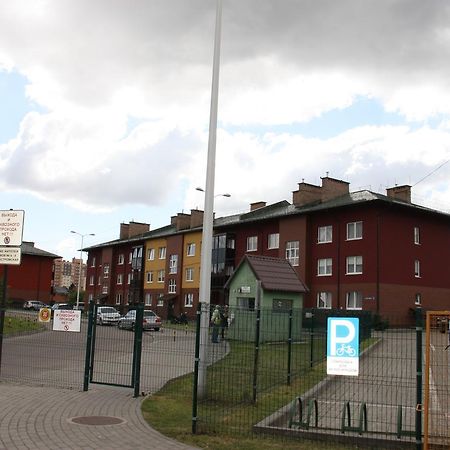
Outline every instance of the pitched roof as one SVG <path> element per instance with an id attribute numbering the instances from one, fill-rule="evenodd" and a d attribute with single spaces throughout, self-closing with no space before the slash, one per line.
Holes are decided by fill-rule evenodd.
<path id="1" fill-rule="evenodd" d="M 292 265 L 285 259 L 252 255 L 245 255 L 238 266 L 235 272 L 236 273 L 241 265 L 247 262 L 258 280 L 260 281 L 264 290 L 277 291 L 297 292 L 301 293 L 309 291 L 308 289 L 299 277 Z M 225 286 L 227 289 L 233 277 L 228 280 Z"/>
<path id="2" fill-rule="evenodd" d="M 61 257 L 57 255 L 40 249 L 36 247 L 35 246 L 34 242 L 24 241 L 22 241 L 21 248 L 21 250 L 22 254 L 26 255 L 37 256 L 53 258 L 59 258 Z"/>

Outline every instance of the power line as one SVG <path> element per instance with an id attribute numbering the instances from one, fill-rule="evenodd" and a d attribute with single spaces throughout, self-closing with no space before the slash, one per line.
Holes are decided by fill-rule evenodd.
<path id="1" fill-rule="evenodd" d="M 425 176 L 414 184 L 412 187 L 416 186 L 418 184 L 430 176 L 442 167 L 449 162 L 450 162 L 450 160 L 448 160 L 440 164 L 440 165 Z"/>

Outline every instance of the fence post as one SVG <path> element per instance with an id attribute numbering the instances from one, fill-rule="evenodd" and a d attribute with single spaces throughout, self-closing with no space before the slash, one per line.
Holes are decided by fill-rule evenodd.
<path id="1" fill-rule="evenodd" d="M 314 359 L 313 353 L 314 349 L 313 350 L 314 338 L 314 314 L 311 310 L 311 314 L 310 331 L 310 368 L 312 368 L 313 367 Z"/>
<path id="2" fill-rule="evenodd" d="M 133 375 L 134 398 L 139 397 L 140 385 L 141 359 L 142 347 L 143 322 L 144 310 L 144 305 L 140 303 L 137 305 L 136 312 L 136 316 L 134 342 L 133 363 L 133 367 L 132 369 Z"/>
<path id="3" fill-rule="evenodd" d="M 91 383 L 93 380 L 94 367 L 96 340 L 97 320 L 98 308 L 99 304 L 94 304 L 92 326 L 91 344 L 90 363 L 90 372 L 89 379 Z"/>
<path id="4" fill-rule="evenodd" d="M 259 352 L 260 336 L 260 332 L 261 310 L 259 306 L 256 312 L 256 319 L 255 342 L 254 358 L 253 375 L 253 403 L 256 403 L 257 395 L 257 384 L 258 366 Z"/>
<path id="5" fill-rule="evenodd" d="M 192 434 L 196 434 L 197 430 L 197 424 L 198 402 L 198 388 L 199 366 L 200 337 L 201 312 L 201 308 L 202 304 L 199 302 L 197 307 L 196 318 L 196 329 L 195 352 L 194 377 L 193 384 L 193 392 L 192 415 Z"/>
<path id="6" fill-rule="evenodd" d="M 416 407 L 415 420 L 416 450 L 422 450 L 422 358 L 422 342 L 423 322 L 422 307 L 417 307 L 415 311 L 416 315 Z"/>
<path id="7" fill-rule="evenodd" d="M 293 312 L 292 307 L 289 312 L 288 336 L 288 348 L 287 375 L 287 384 L 290 385 L 291 383 L 291 371 L 292 349 L 292 330 Z"/>
<path id="8" fill-rule="evenodd" d="M 84 378 L 83 391 L 88 391 L 89 382 L 90 378 L 91 365 L 92 345 L 93 329 L 94 307 L 94 302 L 92 299 L 89 303 L 88 316 L 87 335 L 85 357 L 85 363 Z"/>

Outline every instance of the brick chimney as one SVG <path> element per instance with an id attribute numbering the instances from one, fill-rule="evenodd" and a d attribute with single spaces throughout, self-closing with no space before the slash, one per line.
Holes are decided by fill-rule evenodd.
<path id="1" fill-rule="evenodd" d="M 146 223 L 142 223 L 131 221 L 129 224 L 123 223 L 120 224 L 120 239 L 128 239 L 135 236 L 148 232 L 150 229 L 150 225 Z"/>
<path id="2" fill-rule="evenodd" d="M 394 199 L 408 203 L 411 203 L 411 186 L 407 185 L 404 185 L 400 186 L 395 186 L 391 188 L 386 189 L 387 196 Z"/>
<path id="3" fill-rule="evenodd" d="M 260 202 L 255 202 L 250 204 L 250 211 L 255 211 L 253 210 L 259 209 L 266 206 L 266 202 L 262 201 L 258 201 Z"/>
<path id="4" fill-rule="evenodd" d="M 190 228 L 191 218 L 190 214 L 180 213 L 178 213 L 176 217 L 176 221 L 175 226 L 176 224 L 176 230 L 178 231 Z"/>
<path id="5" fill-rule="evenodd" d="M 196 209 L 191 210 L 190 228 L 194 228 L 201 227 L 203 224 L 203 220 L 204 212 L 200 210 Z"/>
<path id="6" fill-rule="evenodd" d="M 300 206 L 315 203 L 325 202 L 349 193 L 349 183 L 341 180 L 338 180 L 327 176 L 321 178 L 322 185 L 318 186 L 302 182 L 298 184 L 299 188 L 298 190 L 293 192 L 293 204 L 296 206 Z"/>

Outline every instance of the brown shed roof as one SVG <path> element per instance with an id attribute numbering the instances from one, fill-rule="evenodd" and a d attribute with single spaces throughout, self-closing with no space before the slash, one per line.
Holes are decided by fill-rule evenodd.
<path id="1" fill-rule="evenodd" d="M 245 255 L 236 270 L 246 261 L 247 261 L 255 276 L 261 283 L 263 290 L 297 292 L 307 292 L 308 289 L 299 277 L 292 265 L 285 259 L 253 255 Z M 230 278 L 225 287 L 228 287 L 231 280 Z"/>

